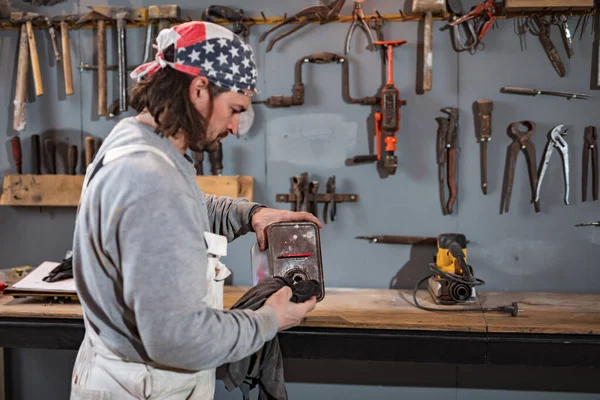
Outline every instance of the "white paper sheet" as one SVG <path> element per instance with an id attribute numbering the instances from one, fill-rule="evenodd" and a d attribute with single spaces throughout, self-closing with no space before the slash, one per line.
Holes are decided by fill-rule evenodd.
<path id="1" fill-rule="evenodd" d="M 14 284 L 10 288 L 29 291 L 34 290 L 44 292 L 44 291 L 59 292 L 76 294 L 76 289 L 73 277 L 71 278 L 55 282 L 46 282 L 42 279 L 47 276 L 54 268 L 60 264 L 59 262 L 55 262 L 45 261 L 27 275 L 22 279 Z"/>

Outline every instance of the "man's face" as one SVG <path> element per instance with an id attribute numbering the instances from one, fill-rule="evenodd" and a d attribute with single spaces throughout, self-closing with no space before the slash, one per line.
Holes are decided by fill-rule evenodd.
<path id="1" fill-rule="evenodd" d="M 208 122 L 205 134 L 205 141 L 200 145 L 205 149 L 209 149 L 217 144 L 221 140 L 228 136 L 229 133 L 234 134 L 238 133 L 239 122 L 241 113 L 247 110 L 251 102 L 251 97 L 235 92 L 227 91 L 214 96 L 212 100 L 212 114 Z M 195 107 L 205 120 L 208 116 L 210 97 L 207 85 L 195 91 L 196 97 L 191 97 Z M 195 145 L 190 143 L 190 148 L 194 149 Z"/>

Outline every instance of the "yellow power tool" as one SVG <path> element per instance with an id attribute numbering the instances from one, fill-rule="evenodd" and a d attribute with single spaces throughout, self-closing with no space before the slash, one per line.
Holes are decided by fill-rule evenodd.
<path id="1" fill-rule="evenodd" d="M 431 308 L 422 306 L 418 303 L 416 295 L 419 287 L 423 282 L 428 281 L 428 289 L 435 303 L 441 305 L 455 305 L 476 303 L 476 294 L 475 287 L 485 284 L 483 280 L 476 278 L 472 266 L 467 263 L 467 240 L 465 235 L 461 233 L 445 233 L 439 235 L 437 239 L 437 252 L 434 257 L 434 262 L 429 265 L 432 274 L 419 281 L 415 287 L 413 294 L 413 298 L 416 307 L 429 311 L 449 311 L 456 312 L 473 311 L 477 312 L 488 311 L 498 311 L 510 313 L 514 317 L 520 311 L 517 303 L 513 303 L 509 306 L 503 306 L 484 308 L 477 306 L 461 308 Z"/>

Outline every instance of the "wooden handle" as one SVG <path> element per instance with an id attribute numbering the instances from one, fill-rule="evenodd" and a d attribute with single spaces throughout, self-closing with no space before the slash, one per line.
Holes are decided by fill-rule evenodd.
<path id="1" fill-rule="evenodd" d="M 432 23 L 432 12 L 427 12 L 425 16 L 424 37 L 424 56 L 423 63 L 424 67 L 423 84 L 423 91 L 430 91 L 432 88 L 432 64 L 433 60 L 432 51 L 432 42 L 433 38 Z"/>
<path id="2" fill-rule="evenodd" d="M 85 140 L 85 152 L 86 164 L 86 168 L 90 165 L 93 159 L 95 151 L 95 141 L 93 137 L 86 137 Z"/>
<path id="3" fill-rule="evenodd" d="M 65 21 L 61 21 L 61 36 L 63 56 L 63 66 L 65 85 L 65 90 L 67 95 L 73 95 L 73 82 L 72 73 L 71 56 L 69 36 L 68 23 Z"/>
<path id="4" fill-rule="evenodd" d="M 16 131 L 20 131 L 24 130 L 26 125 L 25 116 L 25 108 L 27 97 L 27 82 L 29 62 L 29 55 L 28 40 L 26 26 L 22 24 L 19 48 L 19 52 L 17 76 L 14 105 L 14 112 L 13 127 Z"/>
<path id="5" fill-rule="evenodd" d="M 69 148 L 68 155 L 68 168 L 69 174 L 74 175 L 76 175 L 76 170 L 78 158 L 78 151 L 77 146 L 73 145 L 72 144 Z"/>
<path id="6" fill-rule="evenodd" d="M 98 67 L 98 116 L 107 116 L 107 77 L 106 54 L 106 34 L 105 21 L 99 20 L 97 23 L 97 39 L 98 55 L 97 59 Z"/>
<path id="7" fill-rule="evenodd" d="M 19 136 L 15 136 L 11 138 L 12 150 L 14 160 L 16 168 L 18 174 L 22 174 L 22 155 L 21 142 Z"/>
<path id="8" fill-rule="evenodd" d="M 42 96 L 44 93 L 38 55 L 36 43 L 31 21 L 26 21 L 27 34 L 29 43 L 29 49 L 34 78 L 35 90 L 37 96 Z"/>
<path id="9" fill-rule="evenodd" d="M 40 141 L 40 137 L 38 134 L 34 134 L 31 136 L 32 144 L 32 160 L 33 174 L 37 174 L 37 175 L 41 174 L 41 164 Z"/>
<path id="10" fill-rule="evenodd" d="M 45 159 L 47 160 L 48 174 L 56 174 L 56 158 L 55 156 L 56 148 L 55 144 L 53 140 L 47 137 L 44 142 L 44 147 Z"/>

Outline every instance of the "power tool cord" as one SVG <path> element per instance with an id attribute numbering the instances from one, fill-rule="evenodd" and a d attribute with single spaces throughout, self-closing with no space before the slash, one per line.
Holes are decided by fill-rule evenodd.
<path id="1" fill-rule="evenodd" d="M 435 275 L 440 275 L 452 281 L 464 284 L 470 286 L 477 286 L 485 284 L 483 280 L 476 278 L 472 281 L 467 281 L 458 275 L 449 273 L 442 270 L 434 264 L 430 264 L 430 269 L 434 274 L 427 276 L 418 282 L 415 287 L 413 293 L 413 299 L 416 307 L 423 310 L 438 312 L 436 311 L 449 312 L 476 312 L 487 311 L 491 312 L 496 311 L 505 312 L 510 314 L 514 317 L 516 317 L 519 311 L 518 304 L 514 301 L 509 307 L 508 305 L 484 308 L 432 308 L 420 305 L 417 300 L 416 295 L 420 285 Z M 472 268 L 468 266 L 471 270 L 472 273 Z"/>

